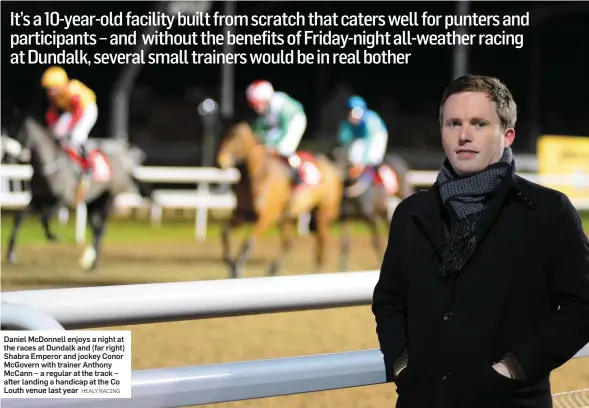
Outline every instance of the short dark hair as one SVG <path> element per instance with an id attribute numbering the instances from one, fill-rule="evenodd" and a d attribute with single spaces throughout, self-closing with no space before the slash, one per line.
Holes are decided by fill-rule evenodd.
<path id="1" fill-rule="evenodd" d="M 467 74 L 455 79 L 448 85 L 444 91 L 440 105 L 439 112 L 439 121 L 441 128 L 443 125 L 443 114 L 444 104 L 451 95 L 466 92 L 484 92 L 489 98 L 489 99 L 497 104 L 497 112 L 503 129 L 514 128 L 517 120 L 517 106 L 510 91 L 505 84 L 495 77 Z"/>

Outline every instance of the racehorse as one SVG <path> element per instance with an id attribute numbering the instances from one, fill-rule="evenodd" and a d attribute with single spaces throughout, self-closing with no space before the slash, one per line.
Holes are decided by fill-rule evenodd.
<path id="1" fill-rule="evenodd" d="M 279 228 L 281 240 L 281 252 L 270 262 L 269 275 L 278 274 L 285 257 L 292 247 L 292 237 L 296 219 L 304 214 L 311 214 L 310 230 L 316 235 L 315 264 L 315 272 L 319 272 L 324 265 L 325 249 L 330 227 L 338 220 L 343 192 L 343 179 L 339 170 L 326 156 L 299 151 L 293 159 L 300 161 L 296 164 L 303 183 L 296 188 L 292 187 L 287 163 L 267 150 L 247 122 L 242 121 L 230 128 L 221 144 L 216 161 L 221 168 L 236 167 L 241 170 L 241 178 L 234 188 L 237 204 L 222 233 L 223 259 L 227 263 L 234 278 L 243 276 L 243 268 L 255 243 L 264 231 L 275 225 Z M 255 223 L 252 233 L 246 238 L 237 257 L 232 260 L 229 240 L 230 230 L 250 221 Z"/>
<path id="2" fill-rule="evenodd" d="M 14 214 L 14 224 L 9 243 L 7 254 L 8 263 L 16 263 L 15 246 L 18 233 L 25 218 L 40 208 L 46 208 L 62 204 L 72 210 L 78 206 L 75 195 L 78 182 L 78 176 L 84 164 L 76 153 L 71 149 L 64 149 L 52 136 L 46 128 L 30 117 L 26 117 L 19 128 L 16 138 L 30 153 L 30 162 L 33 169 L 33 174 L 30 182 L 32 199 L 26 208 Z M 133 177 L 132 172 L 136 164 L 124 151 L 119 154 L 107 153 L 96 149 L 89 152 L 89 163 L 93 176 L 84 200 L 87 210 L 89 224 L 94 238 L 92 244 L 87 246 L 79 263 L 83 269 L 92 270 L 96 269 L 100 256 L 100 250 L 105 228 L 115 197 L 119 194 L 136 188 L 144 198 L 152 199 L 150 188 Z"/>
<path id="3" fill-rule="evenodd" d="M 410 168 L 401 157 L 394 155 L 387 157 L 384 162 L 376 168 L 372 167 L 363 167 L 360 172 L 355 172 L 348 160 L 345 149 L 337 149 L 334 154 L 339 167 L 345 174 L 345 184 L 344 197 L 342 205 L 341 224 L 342 243 L 340 265 L 340 271 L 346 271 L 350 248 L 350 242 L 349 221 L 353 213 L 368 226 L 371 234 L 371 244 L 379 263 L 384 255 L 384 251 L 378 226 L 384 221 L 385 225 L 390 226 L 390 222 L 394 209 L 399 202 L 413 193 L 412 187 L 407 181 L 407 174 Z M 390 178 L 390 190 L 385 189 L 384 177 Z"/>
<path id="4" fill-rule="evenodd" d="M 41 222 L 46 239 L 50 242 L 55 242 L 59 241 L 58 237 L 51 231 L 49 223 L 51 218 L 54 216 L 61 206 L 57 198 L 49 194 L 41 194 L 44 192 L 39 192 L 38 194 L 32 195 L 29 203 L 26 208 L 28 213 L 36 213 L 40 214 Z M 12 164 L 27 163 L 30 159 L 30 150 L 24 149 L 18 141 L 3 133 L 1 137 L 2 142 L 0 154 L 2 158 L 2 163 Z"/>

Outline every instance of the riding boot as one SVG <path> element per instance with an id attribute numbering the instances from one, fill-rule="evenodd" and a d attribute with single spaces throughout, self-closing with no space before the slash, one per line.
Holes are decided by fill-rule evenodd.
<path id="1" fill-rule="evenodd" d="M 76 204 L 84 201 L 86 195 L 91 181 L 91 168 L 89 160 L 89 156 L 85 146 L 81 145 L 79 149 L 79 153 L 81 158 L 82 158 L 83 166 L 81 170 L 80 177 L 76 192 Z"/>
<path id="2" fill-rule="evenodd" d="M 292 161 L 290 156 L 279 155 L 281 158 L 288 167 L 288 173 L 292 188 L 296 188 L 301 182 L 301 179 L 297 161 Z"/>
<path id="3" fill-rule="evenodd" d="M 291 183 L 294 189 L 295 188 L 302 182 L 300 173 L 298 168 L 294 166 L 290 165 L 290 173 Z"/>

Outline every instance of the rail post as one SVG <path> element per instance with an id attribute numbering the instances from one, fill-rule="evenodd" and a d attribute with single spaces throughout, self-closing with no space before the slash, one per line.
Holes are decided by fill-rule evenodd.
<path id="1" fill-rule="evenodd" d="M 0 308 L 0 324 L 3 329 L 13 327 L 19 330 L 55 330 L 64 331 L 65 329 L 58 321 L 51 316 L 41 311 L 30 306 L 6 302 L 2 302 Z"/>

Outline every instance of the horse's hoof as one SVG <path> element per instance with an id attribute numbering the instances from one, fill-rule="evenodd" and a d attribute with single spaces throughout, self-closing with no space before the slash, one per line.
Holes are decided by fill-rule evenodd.
<path id="1" fill-rule="evenodd" d="M 279 270 L 279 266 L 277 262 L 273 262 L 270 266 L 268 272 L 268 276 L 275 276 L 277 275 Z"/>
<path id="2" fill-rule="evenodd" d="M 84 253 L 80 260 L 80 267 L 87 271 L 94 270 L 96 266 L 97 255 L 96 251 L 93 246 L 88 246 L 84 252 Z"/>
<path id="3" fill-rule="evenodd" d="M 236 263 L 232 263 L 230 267 L 230 269 L 231 277 L 234 279 L 242 278 L 243 276 L 243 269 L 242 267 L 238 267 Z"/>
<path id="4" fill-rule="evenodd" d="M 227 264 L 229 272 L 230 278 L 236 278 L 236 268 L 235 263 L 230 260 L 225 260 L 225 261 Z"/>
<path id="5" fill-rule="evenodd" d="M 8 254 L 7 259 L 8 264 L 13 265 L 15 265 L 17 262 L 17 258 L 15 253 L 13 252 L 12 252 Z"/>
<path id="6" fill-rule="evenodd" d="M 60 240 L 56 235 L 52 234 L 48 236 L 47 237 L 48 242 L 55 243 L 59 243 L 60 241 Z"/>

